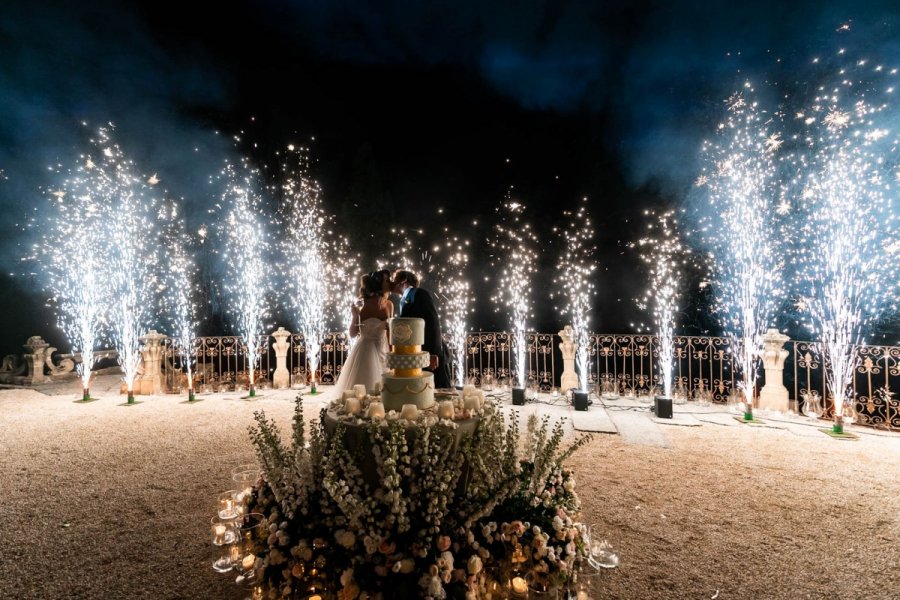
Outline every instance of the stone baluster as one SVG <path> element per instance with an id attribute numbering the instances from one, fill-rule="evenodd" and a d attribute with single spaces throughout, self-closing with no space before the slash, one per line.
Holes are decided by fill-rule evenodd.
<path id="1" fill-rule="evenodd" d="M 22 347 L 25 349 L 24 357 L 27 369 L 26 373 L 22 382 L 25 385 L 34 385 L 49 382 L 50 378 L 44 372 L 47 357 L 46 350 L 50 345 L 39 336 L 31 336 Z"/>
<path id="2" fill-rule="evenodd" d="M 288 340 L 292 333 L 283 327 L 279 327 L 272 335 L 275 340 L 273 347 L 276 357 L 276 368 L 273 375 L 273 387 L 276 389 L 285 389 L 290 387 L 290 373 L 287 367 L 287 354 L 291 344 Z"/>
<path id="3" fill-rule="evenodd" d="M 787 412 L 789 408 L 789 393 L 783 382 L 784 362 L 789 353 L 783 346 L 790 338 L 773 328 L 768 330 L 764 338 L 764 349 L 762 355 L 763 364 L 765 371 L 765 384 L 759 393 L 758 402 L 760 408 L 776 411 Z"/>
<path id="4" fill-rule="evenodd" d="M 135 392 L 144 395 L 151 395 L 161 393 L 162 389 L 161 362 L 162 348 L 162 341 L 166 339 L 165 335 L 159 333 L 151 329 L 145 336 L 139 339 L 143 345 L 141 352 L 142 362 L 142 372 L 135 387 Z"/>
<path id="5" fill-rule="evenodd" d="M 561 377 L 560 392 L 563 393 L 572 388 L 578 389 L 579 383 L 578 377 L 575 368 L 575 358 L 577 347 L 573 339 L 574 331 L 570 325 L 566 325 L 558 334 L 562 340 L 559 346 L 563 356 L 563 364 L 564 368 Z"/>

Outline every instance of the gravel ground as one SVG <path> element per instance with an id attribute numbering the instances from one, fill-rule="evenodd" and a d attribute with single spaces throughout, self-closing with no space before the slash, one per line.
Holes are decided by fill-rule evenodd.
<path id="1" fill-rule="evenodd" d="M 785 430 L 706 424 L 701 427 L 664 427 L 671 448 L 625 444 L 618 435 L 599 435 L 572 459 L 583 504 L 582 520 L 595 526 L 621 554 L 620 568 L 602 573 L 594 580 L 597 598 L 898 598 L 900 587 L 900 435 L 864 435 L 856 442 L 797 435 Z M 77 385 L 49 390 L 54 396 L 26 390 L 0 390 L 0 493 L 4 514 L 0 524 L 0 598 L 204 598 L 242 599 L 230 576 L 216 574 L 210 566 L 215 554 L 207 535 L 215 494 L 228 488 L 231 467 L 254 460 L 247 432 L 254 411 L 262 409 L 287 429 L 293 409 L 291 392 L 268 393 L 256 402 L 241 401 L 237 394 L 212 396 L 194 405 L 183 404 L 184 397 L 159 396 L 130 407 L 119 406 L 123 399 L 98 382 L 99 402 L 75 404 Z"/>

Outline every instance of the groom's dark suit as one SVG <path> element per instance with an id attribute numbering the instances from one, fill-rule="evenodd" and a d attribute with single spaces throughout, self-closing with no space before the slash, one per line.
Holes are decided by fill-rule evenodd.
<path id="1" fill-rule="evenodd" d="M 420 288 L 410 288 L 405 298 L 401 299 L 400 316 L 407 318 L 422 318 L 425 322 L 424 344 L 421 349 L 439 357 L 438 367 L 434 372 L 435 388 L 451 388 L 449 366 L 443 341 L 440 321 L 432 297 L 427 291 Z"/>

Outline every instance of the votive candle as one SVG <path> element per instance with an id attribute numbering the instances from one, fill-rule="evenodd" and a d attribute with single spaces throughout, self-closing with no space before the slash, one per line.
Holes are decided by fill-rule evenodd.
<path id="1" fill-rule="evenodd" d="M 448 401 L 441 401 L 438 406 L 438 411 L 437 411 L 439 419 L 452 419 L 454 415 L 454 406 L 452 401 L 446 400 Z"/>
<path id="2" fill-rule="evenodd" d="M 383 404 L 380 402 L 372 402 L 368 407 L 366 415 L 369 419 L 378 420 L 384 419 L 385 415 L 385 410 Z"/>
<path id="3" fill-rule="evenodd" d="M 346 413 L 350 415 L 356 414 L 360 409 L 360 399 L 356 397 L 347 398 L 344 402 L 344 408 Z"/>
<path id="4" fill-rule="evenodd" d="M 520 577 L 516 577 L 511 580 L 511 585 L 513 593 L 522 597 L 527 593 L 527 586 L 524 578 Z"/>
<path id="5" fill-rule="evenodd" d="M 214 539 L 213 543 L 216 545 L 224 545 L 224 538 L 226 531 L 226 527 L 221 524 L 217 524 L 213 527 L 214 535 Z"/>
<path id="6" fill-rule="evenodd" d="M 244 570 L 248 570 L 252 569 L 254 565 L 256 560 L 256 556 L 252 554 L 244 556 L 241 562 L 241 565 Z"/>

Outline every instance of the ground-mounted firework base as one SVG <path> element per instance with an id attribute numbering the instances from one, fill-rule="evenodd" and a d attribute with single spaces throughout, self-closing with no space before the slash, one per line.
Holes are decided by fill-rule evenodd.
<path id="1" fill-rule="evenodd" d="M 528 421 L 527 441 L 522 448 L 517 421 L 508 424 L 490 401 L 475 410 L 458 398 L 452 416 L 437 417 L 437 408 L 419 411 L 413 420 L 394 412 L 372 419 L 342 412 L 340 402 L 325 411 L 307 436 L 299 397 L 290 444 L 283 443 L 278 428 L 259 412 L 251 432 L 263 473 L 247 504 L 246 511 L 263 515 L 266 526 L 250 545 L 241 549 L 242 555 L 255 554 L 255 568 L 245 573 L 261 588 L 258 593 L 271 598 L 334 594 L 347 600 L 359 597 L 408 598 L 486 597 L 489 587 L 525 586 L 543 590 L 563 590 L 574 581 L 573 574 L 587 551 L 583 526 L 575 521 L 579 506 L 573 474 L 561 464 L 591 438 L 585 435 L 563 450 L 564 428 L 560 422 L 551 428 L 549 419 Z"/>

